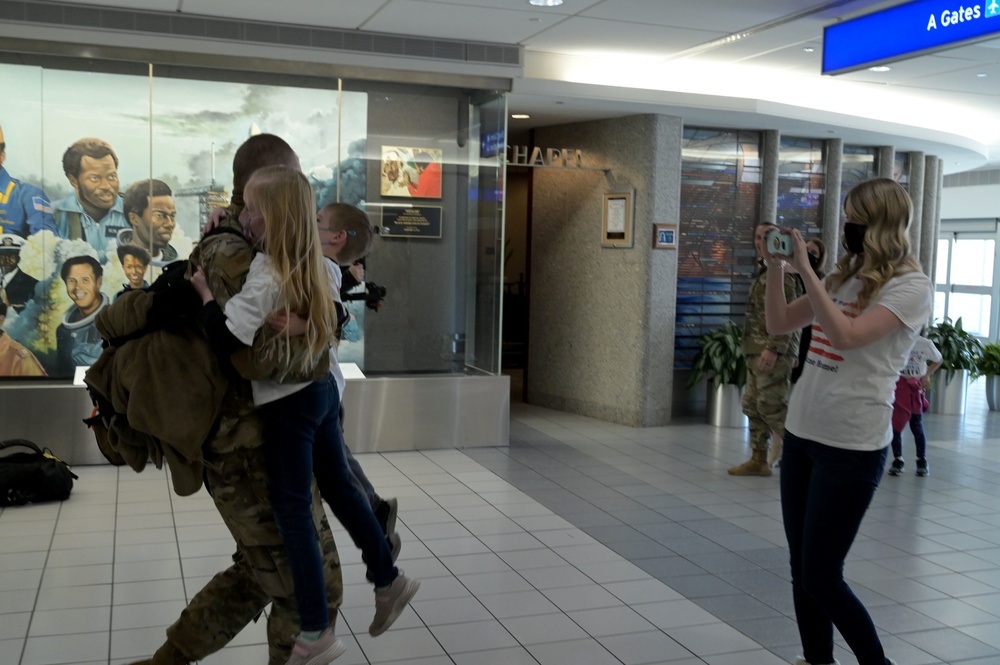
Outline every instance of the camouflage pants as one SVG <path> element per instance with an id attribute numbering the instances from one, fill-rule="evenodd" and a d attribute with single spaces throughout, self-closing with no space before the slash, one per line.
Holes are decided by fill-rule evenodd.
<path id="1" fill-rule="evenodd" d="M 770 371 L 762 371 L 758 369 L 759 355 L 747 356 L 748 372 L 746 385 L 742 403 L 742 412 L 748 416 L 750 428 L 750 445 L 752 450 L 769 450 L 770 446 L 771 433 L 775 432 L 779 437 L 783 436 L 790 388 L 790 374 L 794 358 L 788 354 L 779 356 Z"/>
<path id="2" fill-rule="evenodd" d="M 300 631 L 292 578 L 285 550 L 275 523 L 268 493 L 267 473 L 261 445 L 251 448 L 231 447 L 250 440 L 260 441 L 260 423 L 256 415 L 242 410 L 239 418 L 223 416 L 219 434 L 206 452 L 205 482 L 223 519 L 238 544 L 233 565 L 219 573 L 194 596 L 178 620 L 167 631 L 167 639 L 190 660 L 201 660 L 223 647 L 272 602 L 268 618 L 269 665 L 283 665 L 289 657 L 294 635 Z M 339 557 L 315 484 L 313 512 L 323 557 L 331 626 L 333 626 L 344 594 Z"/>

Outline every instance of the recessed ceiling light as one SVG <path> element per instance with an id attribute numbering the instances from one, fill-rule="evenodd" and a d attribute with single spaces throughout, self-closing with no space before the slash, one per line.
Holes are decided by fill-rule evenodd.
<path id="1" fill-rule="evenodd" d="M 530 5 L 547 7 L 556 6 L 562 5 L 564 0 L 528 0 Z"/>
<path id="2" fill-rule="evenodd" d="M 529 114 L 519 113 L 515 113 L 510 116 L 513 119 L 529 119 L 530 115 Z"/>
<path id="3" fill-rule="evenodd" d="M 811 53 L 815 51 L 815 48 L 811 47 L 803 47 L 803 51 L 807 53 Z"/>
<path id="4" fill-rule="evenodd" d="M 869 71 L 876 72 L 886 72 L 891 70 L 891 67 L 887 66 L 874 66 L 869 68 Z"/>
<path id="5" fill-rule="evenodd" d="M 976 74 L 976 77 L 982 78 L 986 78 L 988 75 L 985 73 L 981 72 Z"/>

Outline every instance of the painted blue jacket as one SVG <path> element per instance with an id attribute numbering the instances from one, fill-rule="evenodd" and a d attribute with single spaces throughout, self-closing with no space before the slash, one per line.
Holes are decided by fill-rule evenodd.
<path id="1" fill-rule="evenodd" d="M 96 221 L 87 213 L 79 202 L 75 193 L 71 193 L 54 205 L 54 215 L 57 225 L 57 235 L 64 238 L 85 240 L 98 252 L 100 263 L 106 263 L 107 259 L 106 253 L 110 241 L 116 241 L 118 232 L 123 229 L 131 228 L 124 213 L 122 196 L 118 196 L 113 206 L 100 221 Z"/>
<path id="2" fill-rule="evenodd" d="M 25 237 L 45 229 L 58 233 L 52 213 L 52 207 L 46 193 L 38 187 L 11 177 L 5 168 L 0 167 L 0 234 L 7 233 Z"/>

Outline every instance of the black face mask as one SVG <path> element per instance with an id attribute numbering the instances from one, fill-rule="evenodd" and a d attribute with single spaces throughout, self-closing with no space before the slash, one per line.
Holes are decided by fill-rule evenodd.
<path id="1" fill-rule="evenodd" d="M 860 254 L 864 253 L 864 241 L 867 225 L 860 224 L 852 222 L 847 222 L 844 226 L 845 245 L 848 250 L 855 254 Z"/>
<path id="2" fill-rule="evenodd" d="M 820 258 L 812 254 L 809 254 L 808 259 L 811 267 L 814 272 L 818 272 L 820 265 Z"/>

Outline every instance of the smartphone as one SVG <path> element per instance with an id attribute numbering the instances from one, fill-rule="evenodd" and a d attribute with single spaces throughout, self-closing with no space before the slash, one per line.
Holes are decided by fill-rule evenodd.
<path id="1" fill-rule="evenodd" d="M 767 237 L 767 247 L 769 252 L 773 254 L 780 255 L 791 256 L 793 252 L 792 237 L 778 230 L 772 230 Z"/>

